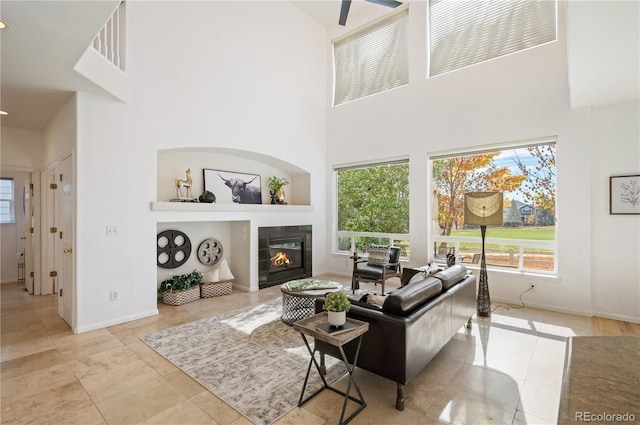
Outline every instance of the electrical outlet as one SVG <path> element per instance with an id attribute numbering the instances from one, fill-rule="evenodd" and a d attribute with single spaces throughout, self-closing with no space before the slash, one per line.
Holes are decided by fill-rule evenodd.
<path id="1" fill-rule="evenodd" d="M 111 301 L 115 301 L 119 300 L 119 292 L 114 290 L 110 292 L 110 299 Z"/>

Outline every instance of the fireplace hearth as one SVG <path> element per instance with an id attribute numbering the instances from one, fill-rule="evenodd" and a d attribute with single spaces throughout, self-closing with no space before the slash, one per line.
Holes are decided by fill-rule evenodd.
<path id="1" fill-rule="evenodd" d="M 262 227 L 258 228 L 259 246 L 259 289 L 277 285 L 293 279 L 312 277 L 312 226 L 307 224 L 302 226 L 290 226 Z"/>

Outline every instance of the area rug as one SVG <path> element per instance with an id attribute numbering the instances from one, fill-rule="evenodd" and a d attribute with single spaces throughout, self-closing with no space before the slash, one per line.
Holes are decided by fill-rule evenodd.
<path id="1" fill-rule="evenodd" d="M 289 326 L 281 322 L 282 306 L 279 298 L 265 303 L 225 313 L 140 337 L 148 345 L 255 424 L 270 424 L 297 406 L 310 356 L 299 333 Z M 330 383 L 347 372 L 342 362 L 327 356 L 327 372 L 326 379 Z M 305 396 L 320 388 L 323 384 L 313 366 Z"/>

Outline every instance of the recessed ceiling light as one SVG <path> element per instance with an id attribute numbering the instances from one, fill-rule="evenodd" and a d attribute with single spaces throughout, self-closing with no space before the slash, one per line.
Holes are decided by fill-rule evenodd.
<path id="1" fill-rule="evenodd" d="M 5 23 L 2 21 L 0 21 L 0 30 L 3 29 L 5 29 L 7 27 Z"/>
<path id="2" fill-rule="evenodd" d="M 0 110 L 0 115 L 8 115 L 8 112 Z"/>

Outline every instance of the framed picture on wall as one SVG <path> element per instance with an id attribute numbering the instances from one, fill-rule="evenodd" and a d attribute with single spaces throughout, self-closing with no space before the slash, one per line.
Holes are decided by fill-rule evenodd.
<path id="1" fill-rule="evenodd" d="M 628 175 L 624 176 L 610 176 L 610 214 L 640 214 L 640 175 Z"/>
<path id="2" fill-rule="evenodd" d="M 212 191 L 215 194 L 217 203 L 226 204 L 236 203 L 241 204 L 262 204 L 261 189 L 261 179 L 259 175 L 243 173 L 212 169 L 203 169 L 204 190 Z"/>

